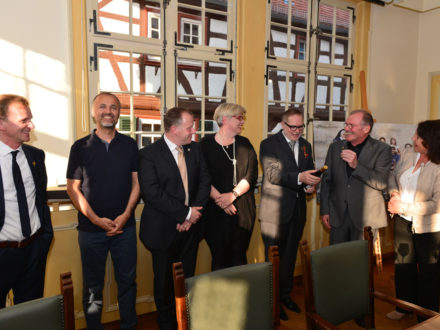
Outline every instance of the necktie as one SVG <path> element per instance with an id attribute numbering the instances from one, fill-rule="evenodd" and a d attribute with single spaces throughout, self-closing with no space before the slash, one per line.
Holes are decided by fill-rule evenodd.
<path id="1" fill-rule="evenodd" d="M 11 152 L 12 156 L 12 166 L 13 178 L 16 189 L 19 209 L 20 219 L 22 231 L 24 237 L 29 237 L 31 233 L 30 222 L 27 200 L 24 186 L 20 169 L 18 164 L 16 160 L 17 153 L 20 151 L 16 150 Z"/>
<path id="2" fill-rule="evenodd" d="M 296 161 L 295 153 L 294 149 L 296 144 L 296 141 L 292 140 L 289 141 L 289 146 L 293 154 L 296 165 L 297 163 L 297 159 Z"/>
<path id="3" fill-rule="evenodd" d="M 184 187 L 185 193 L 185 205 L 188 205 L 189 199 L 188 192 L 188 188 L 187 169 L 185 159 L 185 158 L 182 147 L 180 146 L 175 147 L 178 151 L 178 166 Z"/>

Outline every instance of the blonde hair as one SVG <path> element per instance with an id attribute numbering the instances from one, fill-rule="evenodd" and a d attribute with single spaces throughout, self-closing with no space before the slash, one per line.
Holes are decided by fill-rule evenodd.
<path id="1" fill-rule="evenodd" d="M 223 103 L 216 107 L 213 118 L 217 123 L 220 126 L 222 126 L 224 117 L 230 117 L 238 115 L 244 115 L 246 112 L 245 108 L 240 105 L 232 103 Z"/>

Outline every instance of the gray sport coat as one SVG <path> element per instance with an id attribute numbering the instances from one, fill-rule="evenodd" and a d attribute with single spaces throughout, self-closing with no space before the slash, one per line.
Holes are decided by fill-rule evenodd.
<path id="1" fill-rule="evenodd" d="M 347 141 L 340 141 L 332 143 L 329 147 L 325 162 L 328 166 L 328 170 L 323 175 L 321 187 L 320 212 L 321 215 L 330 214 L 330 225 L 337 228 L 343 224 L 345 210 L 348 208 L 349 215 L 354 223 L 355 227 L 362 231 L 365 226 L 370 226 L 373 228 L 378 228 L 387 226 L 387 218 L 385 204 L 382 192 L 387 188 L 387 182 L 392 162 L 391 146 L 370 137 L 366 142 L 359 156 L 357 166 L 352 173 L 351 177 L 347 177 L 346 162 L 342 160 L 340 155 L 342 150 L 347 148 Z"/>

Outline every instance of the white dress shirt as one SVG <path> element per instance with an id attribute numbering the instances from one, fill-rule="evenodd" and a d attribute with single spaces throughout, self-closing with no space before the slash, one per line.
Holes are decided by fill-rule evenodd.
<path id="1" fill-rule="evenodd" d="M 415 166 L 411 166 L 401 175 L 400 179 L 401 189 L 400 198 L 402 202 L 409 203 L 414 203 L 414 198 L 416 191 L 418 179 L 421 171 L 421 166 L 413 173 Z M 400 214 L 401 217 L 409 221 L 413 221 L 411 216 L 407 216 Z M 418 154 L 415 163 L 419 160 L 421 154 Z"/>
<path id="2" fill-rule="evenodd" d="M 294 151 L 293 149 L 294 156 L 297 166 L 300 164 L 298 163 L 299 157 L 299 140 L 297 140 L 294 146 Z M 284 130 L 282 133 L 288 144 L 289 144 L 291 140 L 290 141 L 284 133 Z M 302 184 L 302 183 L 299 178 L 299 174 L 298 177 L 297 181 L 298 185 Z"/>
<path id="3" fill-rule="evenodd" d="M 19 211 L 16 188 L 14 183 L 12 171 L 12 156 L 11 152 L 14 150 L 2 142 L 0 140 L 0 162 L 4 196 L 5 202 L 5 216 L 3 228 L 0 232 L 0 241 L 20 241 L 25 238 L 22 233 Z M 16 159 L 20 169 L 26 194 L 30 220 L 31 234 L 34 234 L 41 226 L 41 224 L 35 203 L 36 199 L 36 190 L 34 181 L 29 164 L 21 146 L 17 150 L 19 150 Z"/>

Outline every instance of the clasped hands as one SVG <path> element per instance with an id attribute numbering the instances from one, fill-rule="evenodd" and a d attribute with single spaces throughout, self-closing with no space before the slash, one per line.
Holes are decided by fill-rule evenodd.
<path id="1" fill-rule="evenodd" d="M 216 196 L 214 200 L 217 205 L 222 209 L 229 215 L 234 215 L 237 213 L 237 209 L 233 203 L 234 202 L 236 198 L 232 192 L 227 192 L 229 193 L 223 193 Z"/>
<path id="2" fill-rule="evenodd" d="M 113 220 L 110 219 L 106 217 L 103 217 L 99 218 L 99 223 L 95 223 L 100 227 L 106 231 L 106 235 L 110 237 L 111 236 L 115 236 L 123 233 L 122 229 L 128 219 L 124 214 L 121 214 Z"/>
<path id="3" fill-rule="evenodd" d="M 401 203 L 400 194 L 397 192 L 393 192 L 391 195 L 391 197 L 388 203 L 388 212 L 390 212 L 392 214 L 397 214 L 401 213 Z"/>
<path id="4" fill-rule="evenodd" d="M 201 217 L 202 216 L 201 212 L 203 208 L 204 207 L 198 206 L 195 206 L 191 207 L 191 214 L 189 219 L 187 219 L 183 222 L 176 225 L 176 228 L 179 232 L 188 231 L 192 225 L 197 223 Z"/>

